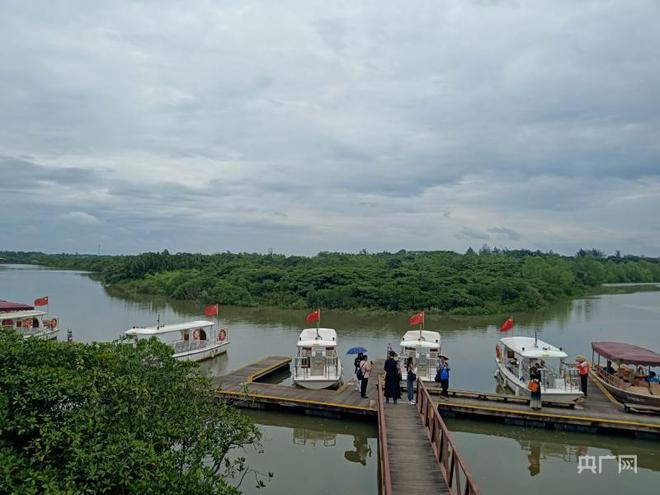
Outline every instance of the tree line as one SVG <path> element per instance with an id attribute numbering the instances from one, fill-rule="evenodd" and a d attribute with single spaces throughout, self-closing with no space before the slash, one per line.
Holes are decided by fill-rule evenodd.
<path id="1" fill-rule="evenodd" d="M 469 248 L 464 254 L 448 251 L 401 251 L 394 253 L 345 253 L 323 252 L 311 257 L 275 254 L 229 253 L 206 254 L 155 252 L 126 256 L 106 256 L 12 252 L 0 252 L 0 258 L 13 263 L 33 263 L 62 268 L 94 271 L 104 284 L 119 288 L 129 293 L 146 293 L 178 299 L 230 305 L 299 308 L 410 310 L 419 309 L 457 314 L 488 314 L 534 310 L 564 298 L 582 295 L 603 283 L 631 283 L 660 282 L 660 259 L 617 254 L 609 257 L 597 250 L 581 250 L 574 256 L 564 256 L 550 252 L 492 249 L 486 246 L 478 251 Z"/>

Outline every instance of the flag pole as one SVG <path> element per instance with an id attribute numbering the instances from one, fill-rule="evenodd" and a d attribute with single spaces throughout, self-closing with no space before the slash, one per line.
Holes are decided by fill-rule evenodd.
<path id="1" fill-rule="evenodd" d="M 320 336 L 319 333 L 320 325 L 320 321 L 321 315 L 320 308 L 317 308 L 318 317 L 316 321 L 317 321 L 317 326 L 316 330 L 317 330 L 316 334 L 317 340 Z"/>

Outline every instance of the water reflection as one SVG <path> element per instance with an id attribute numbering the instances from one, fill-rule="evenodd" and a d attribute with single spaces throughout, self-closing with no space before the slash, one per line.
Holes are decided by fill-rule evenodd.
<path id="1" fill-rule="evenodd" d="M 579 457 L 586 455 L 597 455 L 595 451 L 603 451 L 615 456 L 633 454 L 638 454 L 638 467 L 652 470 L 660 473 L 660 452 L 656 442 L 622 437 L 569 432 L 551 431 L 535 428 L 526 428 L 485 422 L 454 419 L 447 419 L 446 423 L 452 432 L 468 433 L 474 441 L 487 442 L 489 438 L 509 439 L 515 441 L 527 459 L 527 469 L 531 477 L 539 475 L 543 464 L 552 460 L 556 460 L 577 466 Z"/>
<path id="2" fill-rule="evenodd" d="M 368 440 L 366 436 L 362 435 L 355 435 L 353 442 L 354 450 L 344 451 L 344 458 L 351 462 L 356 462 L 366 466 L 367 463 L 367 459 L 372 456 L 372 451 L 368 444 Z"/>

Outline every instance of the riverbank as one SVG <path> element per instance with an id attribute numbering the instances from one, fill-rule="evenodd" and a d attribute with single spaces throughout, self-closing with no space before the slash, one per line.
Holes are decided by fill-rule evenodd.
<path id="1" fill-rule="evenodd" d="M 606 257 L 597 252 L 582 252 L 572 258 L 551 253 L 481 249 L 479 253 L 469 250 L 464 254 L 444 251 L 381 253 L 372 254 L 320 253 L 313 257 L 225 253 L 209 255 L 181 253 L 172 255 L 166 251 L 129 256 L 49 255 L 41 253 L 0 253 L 2 257 L 11 262 L 35 262 L 49 266 L 89 270 L 107 287 L 127 295 L 146 294 L 210 304 L 297 309 L 320 307 L 326 309 L 361 311 L 408 311 L 422 309 L 441 315 L 498 315 L 536 310 L 560 301 L 584 295 L 605 283 L 660 281 L 660 262 L 656 259 L 626 256 Z"/>

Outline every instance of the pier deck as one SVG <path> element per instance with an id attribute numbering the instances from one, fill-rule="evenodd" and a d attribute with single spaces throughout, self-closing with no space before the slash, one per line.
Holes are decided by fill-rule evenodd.
<path id="1" fill-rule="evenodd" d="M 532 411 L 524 398 L 510 398 L 497 394 L 487 394 L 458 390 L 451 390 L 448 398 L 437 395 L 433 397 L 440 412 L 461 416 L 493 420 L 515 425 L 533 426 L 552 429 L 599 433 L 621 434 L 639 437 L 660 438 L 660 416 L 649 414 L 637 414 L 626 412 L 623 405 L 614 400 L 606 391 L 601 390 L 594 381 L 590 379 L 588 387 L 588 396 L 581 404 L 572 409 L 560 406 L 546 405 L 539 411 Z"/>
<path id="2" fill-rule="evenodd" d="M 254 408 L 266 408 L 271 407 L 304 409 L 304 412 L 330 416 L 352 415 L 357 416 L 375 416 L 377 411 L 375 398 L 376 378 L 370 379 L 367 389 L 368 399 L 362 399 L 352 383 L 345 383 L 336 390 L 311 390 L 293 386 L 268 383 L 257 381 L 273 374 L 289 368 L 292 358 L 280 356 L 270 356 L 257 362 L 243 367 L 226 375 L 216 377 L 214 381 L 217 388 L 216 396 L 232 402 L 240 406 Z M 374 363 L 374 370 L 382 369 L 383 361 L 379 360 Z"/>

